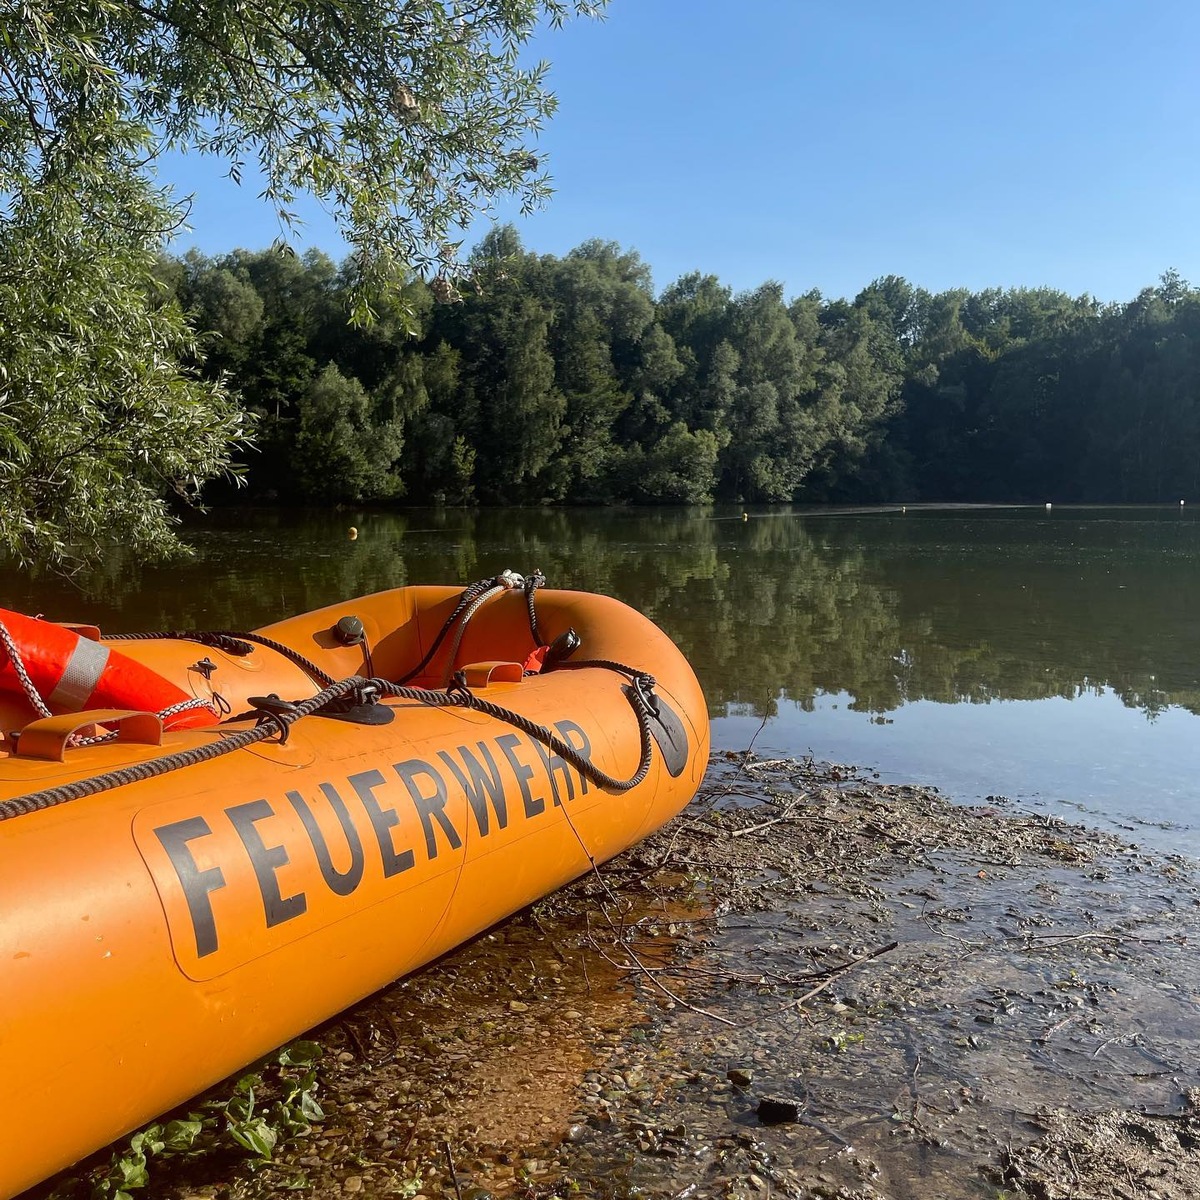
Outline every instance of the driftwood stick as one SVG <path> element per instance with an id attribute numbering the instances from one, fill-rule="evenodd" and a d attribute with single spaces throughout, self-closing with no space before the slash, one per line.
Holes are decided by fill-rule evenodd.
<path id="1" fill-rule="evenodd" d="M 795 800 L 787 806 L 783 813 L 770 819 L 752 826 L 732 831 L 729 836 L 736 838 L 755 833 L 788 819 L 794 811 L 798 807 L 809 797 L 807 792 L 799 794 Z"/>
<path id="2" fill-rule="evenodd" d="M 829 970 L 824 980 L 798 998 L 791 1000 L 777 1011 L 783 1012 L 793 1008 L 799 1009 L 805 1002 L 824 990 L 852 968 L 880 956 L 898 947 L 898 942 L 894 941 Z"/>
<path id="3" fill-rule="evenodd" d="M 1035 943 L 1052 944 L 1063 942 L 1085 940 L 1103 940 L 1117 942 L 1129 942 L 1148 945 L 1160 945 L 1161 939 L 1145 939 L 1132 935 L 1095 932 L 1085 932 L 1077 934 L 1053 934 L 1039 935 L 1027 934 L 1008 939 L 1008 941 L 1024 941 L 1031 944 Z"/>
<path id="4" fill-rule="evenodd" d="M 449 1141 L 445 1140 L 443 1144 L 449 1168 L 451 1180 L 457 1200 L 462 1200 L 462 1191 L 457 1177 L 455 1165 Z"/>

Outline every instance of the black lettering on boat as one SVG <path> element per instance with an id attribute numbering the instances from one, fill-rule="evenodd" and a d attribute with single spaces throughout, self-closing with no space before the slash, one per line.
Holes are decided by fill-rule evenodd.
<path id="1" fill-rule="evenodd" d="M 476 744 L 479 755 L 486 762 L 486 767 L 476 757 L 474 752 L 464 745 L 454 748 L 463 763 L 461 769 L 447 751 L 439 751 L 439 758 L 446 764 L 465 794 L 473 814 L 480 836 L 488 836 L 490 829 L 488 806 L 489 800 L 499 829 L 507 826 L 507 808 L 499 769 L 487 744 L 481 741 Z"/>
<path id="2" fill-rule="evenodd" d="M 561 791 L 555 780 L 555 772 L 561 772 L 568 800 L 573 800 L 575 796 L 575 787 L 571 772 L 565 760 L 538 741 L 534 740 L 533 745 L 538 752 L 545 768 L 550 785 L 554 804 L 562 805 Z"/>
<path id="3" fill-rule="evenodd" d="M 354 892 L 361 882 L 364 872 L 365 858 L 360 836 L 351 819 L 344 802 L 332 783 L 321 783 L 319 787 L 337 818 L 345 838 L 350 857 L 349 865 L 345 871 L 339 871 L 335 865 L 326 838 L 308 803 L 298 791 L 287 791 L 287 797 L 303 823 L 313 847 L 323 879 L 332 892 L 340 896 L 347 896 Z"/>
<path id="4" fill-rule="evenodd" d="M 383 785 L 385 780 L 381 772 L 375 769 L 349 776 L 349 781 L 359 797 L 370 820 L 380 849 L 384 878 L 390 878 L 414 867 L 415 857 L 412 848 L 396 853 L 391 830 L 400 823 L 400 816 L 395 809 L 384 809 L 374 795 L 374 789 Z"/>
<path id="5" fill-rule="evenodd" d="M 263 798 L 224 810 L 249 854 L 259 887 L 267 927 L 271 928 L 301 915 L 307 911 L 307 902 L 304 892 L 299 892 L 287 898 L 282 897 L 276 872 L 290 861 L 286 848 L 281 845 L 268 847 L 255 824 L 275 815 L 271 805 Z"/>
<path id="6" fill-rule="evenodd" d="M 565 742 L 584 758 L 590 761 L 591 755 L 591 743 L 585 731 L 576 723 L 568 719 L 564 719 L 555 723 L 555 727 Z M 589 789 L 589 783 L 585 775 L 579 772 L 580 790 L 580 795 L 586 795 Z"/>
<path id="7" fill-rule="evenodd" d="M 444 810 L 449 797 L 442 776 L 429 764 L 417 758 L 393 765 L 409 792 L 423 827 L 429 860 L 435 859 L 438 853 L 437 842 L 433 824 L 434 819 L 441 828 L 450 846 L 454 849 L 461 849 L 462 841 Z M 432 783 L 432 793 L 427 795 L 417 782 L 417 776 L 427 776 Z"/>
<path id="8" fill-rule="evenodd" d="M 202 817 L 196 816 L 158 828 L 153 831 L 169 857 L 184 892 L 194 932 L 197 958 L 202 958 L 217 951 L 219 947 L 217 931 L 209 895 L 225 885 L 225 877 L 218 866 L 200 870 L 187 844 L 194 839 L 211 835 L 211 828 Z"/>
<path id="9" fill-rule="evenodd" d="M 533 797 L 528 782 L 534 774 L 534 769 L 523 762 L 516 756 L 515 748 L 521 744 L 522 739 L 517 734 L 504 734 L 494 740 L 504 754 L 514 773 L 523 801 L 525 816 L 531 818 L 544 812 L 545 805 L 544 799 Z"/>

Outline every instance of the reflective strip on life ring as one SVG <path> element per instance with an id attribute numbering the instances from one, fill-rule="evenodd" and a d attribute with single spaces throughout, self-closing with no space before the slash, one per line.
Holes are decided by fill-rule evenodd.
<path id="1" fill-rule="evenodd" d="M 80 636 L 58 683 L 47 699 L 48 705 L 68 711 L 78 711 L 84 708 L 99 684 L 110 658 L 110 648 Z"/>

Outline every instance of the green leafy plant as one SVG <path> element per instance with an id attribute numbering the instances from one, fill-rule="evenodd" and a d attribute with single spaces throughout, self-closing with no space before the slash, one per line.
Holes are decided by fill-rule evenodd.
<path id="1" fill-rule="evenodd" d="M 235 1148 L 241 1152 L 246 1166 L 252 1171 L 272 1161 L 277 1149 L 311 1132 L 312 1123 L 324 1118 L 318 1098 L 318 1064 L 322 1051 L 316 1043 L 300 1040 L 284 1048 L 254 1072 L 240 1078 L 227 1099 L 210 1099 L 185 1118 L 153 1123 L 131 1136 L 126 1146 L 114 1151 L 106 1171 L 91 1183 L 91 1200 L 133 1200 L 132 1192 L 150 1186 L 152 1165 L 193 1160 Z M 78 1192 L 79 1180 L 72 1180 L 56 1191 L 54 1200 L 71 1200 Z M 271 1097 L 265 1104 L 262 1099 L 264 1092 Z"/>

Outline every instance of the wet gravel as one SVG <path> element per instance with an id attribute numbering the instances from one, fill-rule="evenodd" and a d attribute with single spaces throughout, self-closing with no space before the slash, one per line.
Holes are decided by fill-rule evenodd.
<path id="1" fill-rule="evenodd" d="M 1104 834 L 1017 812 L 1000 796 L 974 808 L 954 805 L 931 788 L 890 786 L 843 766 L 727 755 L 715 757 L 700 796 L 679 819 L 634 851 L 321 1028 L 323 1122 L 255 1174 L 229 1159 L 190 1163 L 157 1173 L 148 1194 L 170 1200 L 274 1195 L 443 1197 L 783 1197 L 855 1200 L 978 1197 L 1180 1197 L 1200 1195 L 1200 1131 L 1192 1089 L 1200 1087 L 1200 969 L 1190 945 L 1200 933 L 1200 889 L 1193 863 L 1146 853 Z"/>

